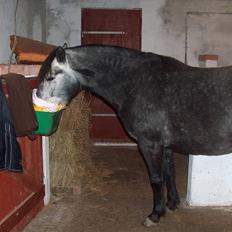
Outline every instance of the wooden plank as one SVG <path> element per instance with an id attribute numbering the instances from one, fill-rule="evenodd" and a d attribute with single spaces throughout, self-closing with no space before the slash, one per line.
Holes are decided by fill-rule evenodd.
<path id="1" fill-rule="evenodd" d="M 0 189 L 0 206 L 1 204 L 0 213 L 0 221 L 4 218 L 6 214 L 8 214 L 23 201 L 33 192 L 36 192 L 43 184 L 42 156 L 42 152 L 41 137 L 37 135 L 37 138 L 32 141 L 25 137 L 18 138 L 18 139 L 22 153 L 23 173 L 17 173 L 5 171 L 0 171 L 0 184 L 5 187 Z"/>
<path id="2" fill-rule="evenodd" d="M 17 64 L 11 64 L 11 72 L 13 73 L 17 73 L 26 76 L 37 76 L 39 72 L 41 65 L 33 65 Z M 8 65 L 4 64 L 0 64 L 0 75 L 7 74 L 8 72 Z"/>
<path id="3" fill-rule="evenodd" d="M 10 38 L 10 44 L 11 50 L 14 46 L 14 43 L 16 43 L 14 50 L 14 52 L 16 56 L 17 63 L 22 63 L 26 64 L 31 63 L 35 64 L 36 63 L 41 63 L 45 60 L 48 55 L 56 46 L 51 44 L 44 43 L 40 41 L 31 39 L 24 37 L 11 35 Z"/>
<path id="4" fill-rule="evenodd" d="M 100 99 L 92 95 L 91 98 L 90 102 L 90 106 L 92 113 L 93 114 L 98 113 L 103 114 L 101 113 L 115 114 L 115 113 L 111 107 L 106 103 Z"/>
<path id="5" fill-rule="evenodd" d="M 8 232 L 12 229 L 25 217 L 29 214 L 32 209 L 33 211 L 34 206 L 43 199 L 44 195 L 44 188 L 43 186 L 36 192 L 31 193 L 27 198 L 16 207 L 15 207 L 13 211 L 7 215 L 4 219 L 0 221 L 0 231 L 3 232 Z M 29 221 L 30 220 L 27 220 L 27 224 Z"/>
<path id="6" fill-rule="evenodd" d="M 113 44 L 127 47 L 137 49 L 141 49 L 141 10 L 137 9 L 129 10 L 131 9 L 124 10 L 126 9 L 82 9 L 82 31 L 116 31 L 125 32 L 125 35 L 111 35 L 111 36 L 123 38 L 124 37 L 126 41 L 126 44 L 114 43 Z M 106 35 L 99 34 L 99 37 L 104 36 L 108 36 Z M 85 40 L 81 42 L 85 45 Z M 85 39 L 85 36 L 82 38 Z"/>
<path id="7" fill-rule="evenodd" d="M 116 116 L 92 116 L 92 127 L 90 133 L 91 139 L 92 137 L 93 142 L 119 142 L 117 143 L 126 142 L 133 142 L 128 136 L 123 127 Z"/>
<path id="8" fill-rule="evenodd" d="M 10 232 L 21 232 L 27 224 L 29 224 L 32 219 L 43 209 L 44 205 L 44 197 L 42 197 L 40 198 L 34 202 L 33 208 L 24 216 L 26 217 L 23 217 L 21 221 L 18 222 L 16 226 L 11 229 Z"/>
<path id="9" fill-rule="evenodd" d="M 82 44 L 93 44 L 116 45 L 136 49 L 141 49 L 141 24 L 142 14 L 141 9 L 82 9 L 82 32 L 84 31 L 86 33 L 82 33 Z M 90 99 L 90 105 L 93 115 L 92 126 L 90 134 L 94 142 L 127 142 L 132 142 L 125 132 L 117 118 L 95 117 L 100 114 L 103 115 L 113 116 L 114 112 L 105 102 L 98 99 L 94 96 L 87 98 Z M 109 33 L 111 32 L 119 32 L 117 33 Z"/>

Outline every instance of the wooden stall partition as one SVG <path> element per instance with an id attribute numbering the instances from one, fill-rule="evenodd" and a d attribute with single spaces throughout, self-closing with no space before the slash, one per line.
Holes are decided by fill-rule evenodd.
<path id="1" fill-rule="evenodd" d="M 42 158 L 42 140 L 40 136 L 37 136 L 35 140 L 31 141 L 26 137 L 17 138 L 22 152 L 23 173 L 17 173 L 6 171 L 0 171 L 0 232 L 6 232 L 10 231 L 15 232 L 21 231 L 24 226 L 42 209 L 43 205 L 44 192 Z M 29 76 L 37 75 L 40 65 L 12 65 L 11 71 L 14 72 Z M 28 78 L 28 80 L 32 89 L 37 86 L 37 78 Z M 0 65 L 0 74 L 5 74 L 7 71 L 7 65 Z M 4 84 L 4 91 L 7 95 L 7 90 Z"/>

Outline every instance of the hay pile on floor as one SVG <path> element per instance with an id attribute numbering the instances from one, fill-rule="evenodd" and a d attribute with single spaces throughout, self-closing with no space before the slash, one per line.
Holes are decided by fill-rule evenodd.
<path id="1" fill-rule="evenodd" d="M 84 96 L 84 93 L 80 93 L 70 104 L 68 108 L 64 111 L 57 132 L 52 135 L 49 139 L 50 153 L 50 169 L 51 185 L 52 189 L 63 188 L 67 188 L 80 187 L 84 181 L 88 181 L 89 184 L 93 183 L 99 175 L 91 159 L 92 144 L 89 136 L 90 118 L 90 110 L 87 101 Z"/>

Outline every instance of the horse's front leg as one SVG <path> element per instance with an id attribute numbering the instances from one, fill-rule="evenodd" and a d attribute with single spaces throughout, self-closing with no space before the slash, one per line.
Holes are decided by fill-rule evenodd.
<path id="1" fill-rule="evenodd" d="M 180 200 L 177 189 L 175 179 L 175 168 L 173 156 L 173 151 L 170 149 L 164 148 L 163 153 L 164 158 L 163 159 L 164 165 L 163 163 L 165 179 L 167 190 L 167 204 L 166 204 L 169 209 L 173 211 L 177 209 L 179 204 L 180 204 Z"/>
<path id="2" fill-rule="evenodd" d="M 149 140 L 144 140 L 140 141 L 139 142 L 139 147 L 144 159 L 147 166 L 151 184 L 153 192 L 153 198 L 154 204 L 152 213 L 148 216 L 144 223 L 144 225 L 149 227 L 155 225 L 159 222 L 161 216 L 165 214 L 165 206 L 164 189 L 164 185 L 163 168 L 162 166 L 163 162 L 162 147 L 160 144 L 152 142 Z"/>

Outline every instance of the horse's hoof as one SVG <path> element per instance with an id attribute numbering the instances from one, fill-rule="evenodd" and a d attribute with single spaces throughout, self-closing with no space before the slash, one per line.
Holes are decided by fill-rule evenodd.
<path id="1" fill-rule="evenodd" d="M 178 197 L 177 199 L 173 200 L 169 200 L 166 204 L 166 210 L 167 208 L 170 213 L 170 211 L 174 212 L 178 210 L 178 205 L 179 207 L 180 201 Z"/>
<path id="2" fill-rule="evenodd" d="M 168 207 L 166 207 L 166 212 L 168 213 L 172 213 L 170 214 L 177 212 L 178 210 L 178 208 L 172 209 L 171 209 Z"/>
<path id="3" fill-rule="evenodd" d="M 178 209 L 178 205 L 180 204 L 167 204 L 166 206 L 166 210 L 169 212 L 176 212 Z"/>
<path id="4" fill-rule="evenodd" d="M 151 227 L 156 226 L 160 223 L 158 222 L 154 222 L 148 217 L 147 217 L 144 222 L 143 225 L 146 227 Z"/>

